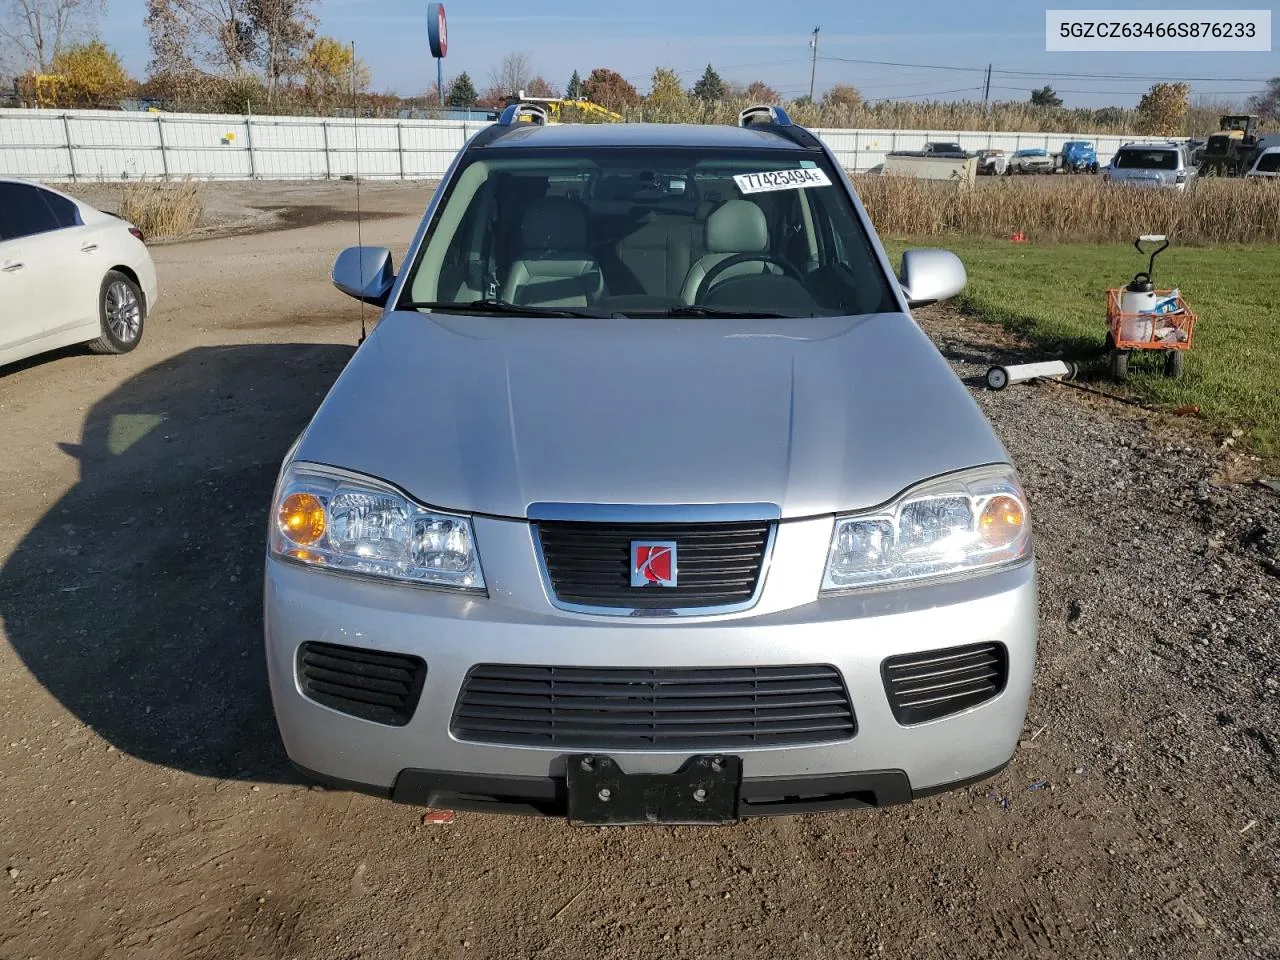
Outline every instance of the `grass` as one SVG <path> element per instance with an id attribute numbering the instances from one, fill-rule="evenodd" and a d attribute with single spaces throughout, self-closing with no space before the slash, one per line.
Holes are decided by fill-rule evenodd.
<path id="1" fill-rule="evenodd" d="M 983 179 L 977 187 L 898 176 L 863 175 L 854 177 L 857 190 L 882 235 L 922 237 L 957 235 L 1008 239 L 1015 232 L 1023 232 L 1032 241 L 1104 241 L 1147 233 L 1164 233 L 1174 237 L 1179 245 L 1272 242 L 1280 241 L 1280 191 L 1275 183 L 1242 179 L 1204 179 L 1185 194 L 1170 190 L 1152 190 L 1105 183 L 1093 176 L 1051 176 Z"/>
<path id="2" fill-rule="evenodd" d="M 1171 247 L 1156 260 L 1155 281 L 1159 288 L 1179 288 L 1198 319 L 1183 378 L 1164 378 L 1162 353 L 1132 357 L 1127 388 L 1150 402 L 1174 406 L 1195 405 L 1216 428 L 1245 430 L 1244 441 L 1254 452 L 1270 460 L 1280 456 L 1280 327 L 1274 319 L 1280 299 L 1280 249 L 1262 244 L 1199 248 Z M 953 237 L 925 239 L 924 244 L 949 248 L 960 256 L 968 271 L 969 285 L 954 304 L 979 319 L 1002 325 L 1046 354 L 1090 361 L 1086 375 L 1104 375 L 1105 290 L 1122 286 L 1147 264 L 1129 244 L 1020 244 Z M 902 250 L 921 242 L 885 242 L 890 255 L 898 261 Z"/>
<path id="3" fill-rule="evenodd" d="M 203 213 L 203 206 L 200 185 L 191 181 L 137 181 L 124 184 L 118 214 L 139 228 L 148 239 L 174 238 L 186 235 L 197 227 Z"/>

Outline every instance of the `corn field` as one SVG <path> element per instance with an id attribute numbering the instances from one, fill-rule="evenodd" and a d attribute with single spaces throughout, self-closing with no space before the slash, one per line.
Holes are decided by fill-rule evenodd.
<path id="1" fill-rule="evenodd" d="M 1037 178 L 980 180 L 975 187 L 906 177 L 863 174 L 852 178 L 877 231 L 885 237 L 920 238 L 960 235 L 1006 239 L 1021 231 L 1031 241 L 1113 242 L 1146 233 L 1166 233 L 1184 245 L 1280 242 L 1280 183 L 1234 179 L 1203 179 L 1186 193 L 1109 184 L 1094 178 L 1063 176 Z"/>
<path id="2" fill-rule="evenodd" d="M 798 102 L 786 105 L 794 121 L 807 127 L 950 131 L 1000 131 L 1133 135 L 1140 134 L 1138 110 L 1110 107 L 1095 110 L 1037 107 L 1025 102 L 984 105 L 979 102 L 925 102 L 889 101 L 872 104 L 839 104 Z M 639 122 L 732 124 L 743 109 L 754 104 L 742 98 L 710 102 L 682 95 L 658 100 L 647 98 L 636 106 L 622 110 L 624 119 Z M 1219 109 L 1215 107 L 1192 107 L 1187 114 L 1185 136 L 1206 136 L 1218 128 Z"/>

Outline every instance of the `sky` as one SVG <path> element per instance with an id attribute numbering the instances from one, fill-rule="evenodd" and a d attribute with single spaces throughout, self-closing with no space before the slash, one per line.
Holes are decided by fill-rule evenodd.
<path id="1" fill-rule="evenodd" d="M 691 85 L 710 61 L 726 81 L 769 83 L 787 99 L 809 92 L 812 29 L 821 26 L 815 88 L 819 94 L 834 83 L 852 83 L 869 99 L 980 99 L 986 66 L 993 64 L 992 100 L 1026 100 L 1031 89 L 1049 83 L 1069 106 L 1133 106 L 1153 81 L 1191 79 L 1193 98 L 1241 102 L 1262 87 L 1263 78 L 1280 75 L 1280 45 L 1269 52 L 1205 53 L 1066 53 L 1045 51 L 1045 4 L 1014 0 L 912 0 L 907 4 L 812 0 L 801 4 L 762 0 L 645 0 L 640 4 L 603 0 L 446 0 L 449 48 L 444 64 L 446 80 L 466 70 L 481 90 L 488 86 L 490 68 L 511 51 L 527 53 L 535 71 L 562 89 L 575 69 L 584 77 L 598 65 L 617 70 L 644 92 L 656 65 L 674 68 Z M 371 70 L 374 89 L 417 95 L 435 83 L 436 65 L 427 48 L 427 0 L 318 0 L 319 32 L 356 45 L 357 55 Z M 143 20 L 146 0 L 107 0 L 107 11 L 98 28 L 103 40 L 121 54 L 132 74 L 143 76 L 149 56 Z M 1212 7 L 1223 1 L 1176 4 L 1166 0 L 1155 9 Z M 1052 8 L 1116 6 L 1056 1 Z M 1130 0 L 1123 5 L 1134 10 L 1152 6 Z"/>

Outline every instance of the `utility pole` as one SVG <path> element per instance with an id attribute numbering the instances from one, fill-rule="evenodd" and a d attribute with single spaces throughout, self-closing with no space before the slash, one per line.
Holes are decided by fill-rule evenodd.
<path id="1" fill-rule="evenodd" d="M 811 104 L 814 98 L 816 74 L 816 63 L 818 55 L 818 43 L 820 26 L 816 26 L 813 31 L 811 42 L 812 54 L 811 81 L 809 91 L 809 98 Z"/>
<path id="2" fill-rule="evenodd" d="M 989 63 L 984 86 L 983 98 L 984 108 L 985 108 L 988 102 L 991 82 L 992 64 Z"/>

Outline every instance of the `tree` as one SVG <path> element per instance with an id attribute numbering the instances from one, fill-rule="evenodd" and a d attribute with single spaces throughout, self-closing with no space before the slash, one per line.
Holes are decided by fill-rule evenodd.
<path id="1" fill-rule="evenodd" d="M 183 76 L 199 72 L 243 74 L 258 55 L 249 0 L 148 0 L 145 22 L 149 33 L 153 56 L 150 66 L 150 73 Z"/>
<path id="2" fill-rule="evenodd" d="M 701 100 L 713 102 L 723 100 L 725 93 L 725 85 L 717 73 L 709 63 L 701 79 L 695 83 L 692 92 L 694 97 Z"/>
<path id="3" fill-rule="evenodd" d="M 685 95 L 677 73 L 673 69 L 665 68 L 656 68 L 651 81 L 651 90 L 646 101 L 650 107 L 657 109 L 669 108 L 684 101 Z"/>
<path id="4" fill-rule="evenodd" d="M 370 77 L 367 67 L 357 58 L 353 59 L 353 52 L 350 45 L 333 38 L 321 36 L 312 41 L 301 59 L 300 66 L 304 84 L 304 95 L 307 101 L 316 107 L 329 108 L 351 94 L 353 82 L 353 62 L 354 66 L 354 85 L 357 93 L 362 93 L 368 89 Z"/>
<path id="5" fill-rule="evenodd" d="M 475 105 L 478 99 L 478 94 L 468 73 L 464 71 L 450 85 L 446 94 L 446 101 L 449 106 L 456 107 L 470 107 Z"/>
<path id="6" fill-rule="evenodd" d="M 774 105 L 781 103 L 783 98 L 778 91 L 762 81 L 755 81 L 748 85 L 744 93 L 745 97 L 756 104 Z"/>
<path id="7" fill-rule="evenodd" d="M 93 21 L 103 5 L 102 0 L 10 0 L 8 16 L 0 21 L 0 37 L 9 41 L 28 64 L 40 73 L 48 73 L 52 71 L 54 61 L 63 50 L 64 45 L 74 42 Z"/>
<path id="8" fill-rule="evenodd" d="M 499 97 L 516 94 L 528 86 L 532 73 L 531 59 L 525 53 L 513 52 L 506 55 L 497 67 L 490 70 L 491 92 L 496 93 Z"/>
<path id="9" fill-rule="evenodd" d="M 269 103 L 274 96 L 277 85 L 298 73 L 303 53 L 315 35 L 316 16 L 310 9 L 315 0 L 247 0 L 247 10 L 251 30 L 258 49 L 256 60 L 261 64 L 267 85 Z"/>
<path id="10" fill-rule="evenodd" d="M 1249 98 L 1248 103 L 1248 110 L 1259 115 L 1260 120 L 1264 122 L 1273 122 L 1280 121 L 1280 77 L 1274 77 L 1266 81 L 1266 87 L 1263 92 Z"/>
<path id="11" fill-rule="evenodd" d="M 583 83 L 577 70 L 574 71 L 565 91 L 565 99 L 577 99 L 583 96 L 582 89 Z"/>
<path id="12" fill-rule="evenodd" d="M 1185 83 L 1157 83 L 1142 97 L 1138 107 L 1138 131 L 1143 134 L 1161 136 L 1175 136 L 1184 132 L 1189 103 L 1190 86 Z"/>
<path id="13" fill-rule="evenodd" d="M 543 98 L 558 98 L 558 93 L 545 78 L 536 75 L 527 85 L 524 89 L 527 96 Z"/>
<path id="14" fill-rule="evenodd" d="M 849 84 L 836 84 L 825 93 L 822 99 L 822 103 L 824 107 L 840 108 L 852 110 L 861 107 L 864 102 L 862 95 L 855 87 Z"/>
<path id="15" fill-rule="evenodd" d="M 636 88 L 615 71 L 605 68 L 596 68 L 591 73 L 583 85 L 583 95 L 589 100 L 614 111 L 619 111 L 626 107 L 633 106 L 639 102 L 640 98 Z"/>
<path id="16" fill-rule="evenodd" d="M 127 95 L 135 85 L 126 72 L 119 57 L 99 40 L 64 48 L 52 62 L 50 71 L 58 77 L 56 106 L 72 108 L 97 108 L 107 106 Z"/>
<path id="17" fill-rule="evenodd" d="M 1031 91 L 1030 98 L 1030 102 L 1033 106 L 1057 108 L 1063 106 L 1063 101 L 1054 91 L 1051 86 L 1047 85 L 1042 88 Z"/>

